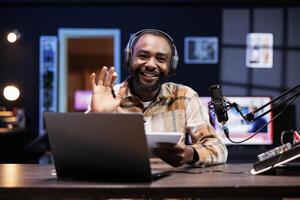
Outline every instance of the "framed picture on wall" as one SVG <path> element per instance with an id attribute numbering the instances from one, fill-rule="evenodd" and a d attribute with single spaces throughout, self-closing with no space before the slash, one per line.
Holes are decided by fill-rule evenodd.
<path id="1" fill-rule="evenodd" d="M 246 66 L 252 68 L 272 68 L 273 64 L 273 34 L 271 33 L 251 33 L 247 34 L 247 40 L 246 61 Z"/>
<path id="2" fill-rule="evenodd" d="M 216 37 L 186 37 L 184 43 L 184 62 L 187 64 L 214 64 L 218 63 L 218 38 Z"/>

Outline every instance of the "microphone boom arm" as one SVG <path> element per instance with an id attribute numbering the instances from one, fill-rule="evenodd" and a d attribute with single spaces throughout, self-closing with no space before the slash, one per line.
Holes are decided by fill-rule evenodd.
<path id="1" fill-rule="evenodd" d="M 234 102 L 232 103 L 227 99 L 223 95 L 221 89 L 219 85 L 214 85 L 209 88 L 211 95 L 211 100 L 208 105 L 209 109 L 210 110 L 214 111 L 219 121 L 222 125 L 223 130 L 228 140 L 234 143 L 241 143 L 246 141 L 250 139 L 256 135 L 260 130 L 266 126 L 273 120 L 279 116 L 300 94 L 300 83 L 294 87 L 284 92 L 274 99 L 253 111 L 245 115 L 241 110 L 238 104 Z M 286 106 L 273 118 L 269 122 L 262 126 L 251 136 L 243 140 L 238 142 L 231 140 L 229 136 L 229 132 L 226 123 L 228 119 L 227 111 L 234 107 L 237 112 L 241 115 L 244 120 L 252 123 L 261 118 L 265 115 L 269 113 L 280 106 L 287 102 L 288 102 Z M 258 112 L 261 111 L 269 105 L 288 95 L 289 96 L 277 104 L 271 107 L 270 109 L 255 117 Z"/>
<path id="2" fill-rule="evenodd" d="M 270 112 L 292 99 L 297 98 L 300 94 L 300 90 L 297 91 L 297 90 L 300 86 L 300 84 L 299 84 L 294 87 L 286 91 L 280 95 L 264 105 L 260 107 L 254 111 L 245 115 L 244 115 L 240 109 L 238 104 L 234 102 L 235 103 L 230 103 L 231 107 L 234 107 L 241 115 L 246 121 L 253 122 L 261 118 Z M 256 117 L 255 116 L 256 113 L 262 110 L 269 105 L 275 102 L 285 96 L 291 93 L 295 93 L 294 94 L 281 102 L 272 107 L 268 110 Z"/>

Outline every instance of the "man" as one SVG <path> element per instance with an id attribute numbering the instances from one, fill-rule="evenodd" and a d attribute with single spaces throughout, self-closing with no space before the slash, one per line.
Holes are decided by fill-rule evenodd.
<path id="1" fill-rule="evenodd" d="M 226 162 L 227 156 L 227 150 L 224 144 L 218 137 L 209 123 L 208 115 L 207 111 L 200 101 L 197 93 L 189 87 L 165 81 L 169 75 L 173 74 L 176 69 L 178 58 L 177 51 L 172 39 L 169 35 L 161 31 L 153 29 L 146 29 L 135 34 L 128 44 L 125 50 L 125 62 L 130 73 L 130 77 L 120 85 L 113 87 L 113 83 L 116 78 L 114 67 L 103 67 L 97 78 L 94 72 L 91 76 L 92 91 L 91 112 L 138 112 L 143 113 L 145 121 L 145 131 L 176 132 L 189 133 L 192 144 L 188 145 L 185 133 L 178 144 L 163 143 L 159 143 L 157 147 L 152 149 L 152 153 L 163 160 L 167 163 L 175 167 L 185 164 L 194 164 L 198 166 L 207 166 Z"/>

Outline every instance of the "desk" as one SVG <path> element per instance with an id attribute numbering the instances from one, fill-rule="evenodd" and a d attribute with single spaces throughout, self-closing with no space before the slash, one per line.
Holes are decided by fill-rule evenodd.
<path id="1" fill-rule="evenodd" d="M 125 198 L 168 197 L 190 197 L 213 198 L 230 198 L 234 197 L 238 199 L 245 198 L 267 198 L 300 197 L 300 177 L 294 176 L 259 175 L 255 176 L 248 174 L 252 164 L 228 164 L 205 168 L 198 168 L 188 173 L 177 172 L 151 183 L 113 183 L 97 181 L 60 180 L 50 175 L 50 171 L 54 169 L 54 165 L 10 164 L 2 164 L 0 167 L 0 199 L 48 199 L 89 198 L 93 199 L 127 197 Z M 153 168 L 167 168 L 158 165 Z"/>
<path id="2" fill-rule="evenodd" d="M 3 135 L 7 135 L 21 133 L 25 131 L 27 129 L 23 128 L 4 128 L 0 127 L 0 136 Z"/>

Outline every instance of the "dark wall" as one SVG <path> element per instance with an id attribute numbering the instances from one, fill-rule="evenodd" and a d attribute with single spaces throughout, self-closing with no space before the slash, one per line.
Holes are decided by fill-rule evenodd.
<path id="1" fill-rule="evenodd" d="M 209 96 L 208 87 L 213 84 L 222 82 L 225 95 L 276 95 L 295 83 L 299 83 L 299 78 L 294 71 L 299 72 L 300 57 L 299 55 L 300 45 L 291 47 L 291 53 L 298 52 L 291 60 L 286 62 L 288 45 L 283 42 L 284 45 L 275 45 L 275 50 L 282 50 L 283 62 L 278 62 L 278 53 L 274 57 L 275 68 L 280 64 L 281 69 L 293 69 L 291 73 L 270 69 L 245 69 L 245 35 L 241 27 L 249 27 L 246 31 L 272 32 L 272 20 L 273 13 L 270 14 L 264 10 L 273 9 L 271 1 L 262 5 L 255 1 L 251 1 L 251 5 L 237 5 L 235 1 L 225 1 L 221 4 L 213 5 L 207 1 L 200 1 L 196 3 L 192 0 L 187 3 L 183 0 L 178 0 L 176 4 L 168 3 L 151 3 L 145 0 L 138 4 L 133 2 L 113 4 L 108 2 L 94 1 L 79 4 L 80 0 L 61 1 L 61 3 L 50 3 L 46 0 L 40 2 L 32 0 L 29 5 L 20 0 L 8 1 L 0 3 L 0 88 L 2 92 L 3 86 L 9 83 L 16 84 L 21 90 L 21 98 L 16 105 L 26 109 L 28 130 L 26 134 L 27 141 L 38 135 L 39 84 L 39 36 L 44 35 L 57 35 L 58 28 L 119 28 L 121 32 L 121 47 L 124 48 L 129 38 L 130 34 L 145 28 L 157 28 L 169 33 L 173 38 L 177 47 L 180 59 L 176 77 L 170 80 L 190 86 L 198 92 L 200 96 Z M 188 36 L 215 36 L 219 38 L 219 62 L 215 64 L 184 64 L 184 38 Z M 287 5 L 281 5 L 282 1 L 276 1 L 275 14 L 279 8 L 284 22 L 278 31 L 291 30 L 285 35 L 299 35 L 299 19 L 290 24 L 289 18 L 296 19 L 298 15 L 292 16 L 299 10 L 287 9 Z M 15 44 L 9 44 L 6 40 L 6 33 L 17 28 L 22 34 L 21 40 Z M 283 82 L 277 80 L 277 73 L 285 77 Z M 0 105 L 7 105 L 1 94 L 0 96 Z M 242 17 L 239 13 L 240 8 L 247 17 Z M 122 78 L 126 77 L 127 71 L 122 70 Z M 263 6 L 263 10 L 255 10 L 256 6 Z M 262 12 L 265 17 L 258 17 L 255 22 L 255 16 L 261 16 Z M 234 147 L 233 151 L 239 152 L 238 147 Z M 256 21 L 261 22 L 256 28 Z M 251 156 L 258 154 L 257 150 Z M 232 40 L 233 44 L 226 42 Z M 279 24 L 275 19 L 274 24 Z M 290 44 L 296 44 L 293 40 Z M 235 47 L 238 51 L 232 51 Z M 244 69 L 241 73 L 238 69 Z M 278 39 L 276 34 L 275 43 Z M 239 36 L 238 30 L 242 32 Z M 259 75 L 257 79 L 255 72 Z M 224 24 L 228 25 L 230 21 L 228 28 Z"/>
<path id="2" fill-rule="evenodd" d="M 81 6 L 64 5 L 50 6 L 21 5 L 21 6 L 10 5 L 0 7 L 0 19 L 1 17 L 0 30 L 1 39 L 0 46 L 0 86 L 9 83 L 13 83 L 19 86 L 21 90 L 21 99 L 18 106 L 24 106 L 26 110 L 29 130 L 29 135 L 36 135 L 38 130 L 38 116 L 39 74 L 39 35 L 57 35 L 58 28 L 120 28 L 121 32 L 121 47 L 124 48 L 128 39 L 130 34 L 144 28 L 156 28 L 168 32 L 173 38 L 178 49 L 180 60 L 177 75 L 171 80 L 191 86 L 200 94 L 207 95 L 207 88 L 212 84 L 218 82 L 218 65 L 185 65 L 183 62 L 183 48 L 185 36 L 213 36 L 220 37 L 221 29 L 222 10 L 217 7 L 209 7 L 153 5 L 143 6 L 101 6 L 97 5 L 89 6 L 85 5 Z M 5 39 L 6 33 L 14 29 L 18 29 L 21 33 L 21 40 L 15 44 L 9 44 Z M 127 74 L 123 69 L 122 78 Z M 0 105 L 5 105 L 3 98 Z"/>

